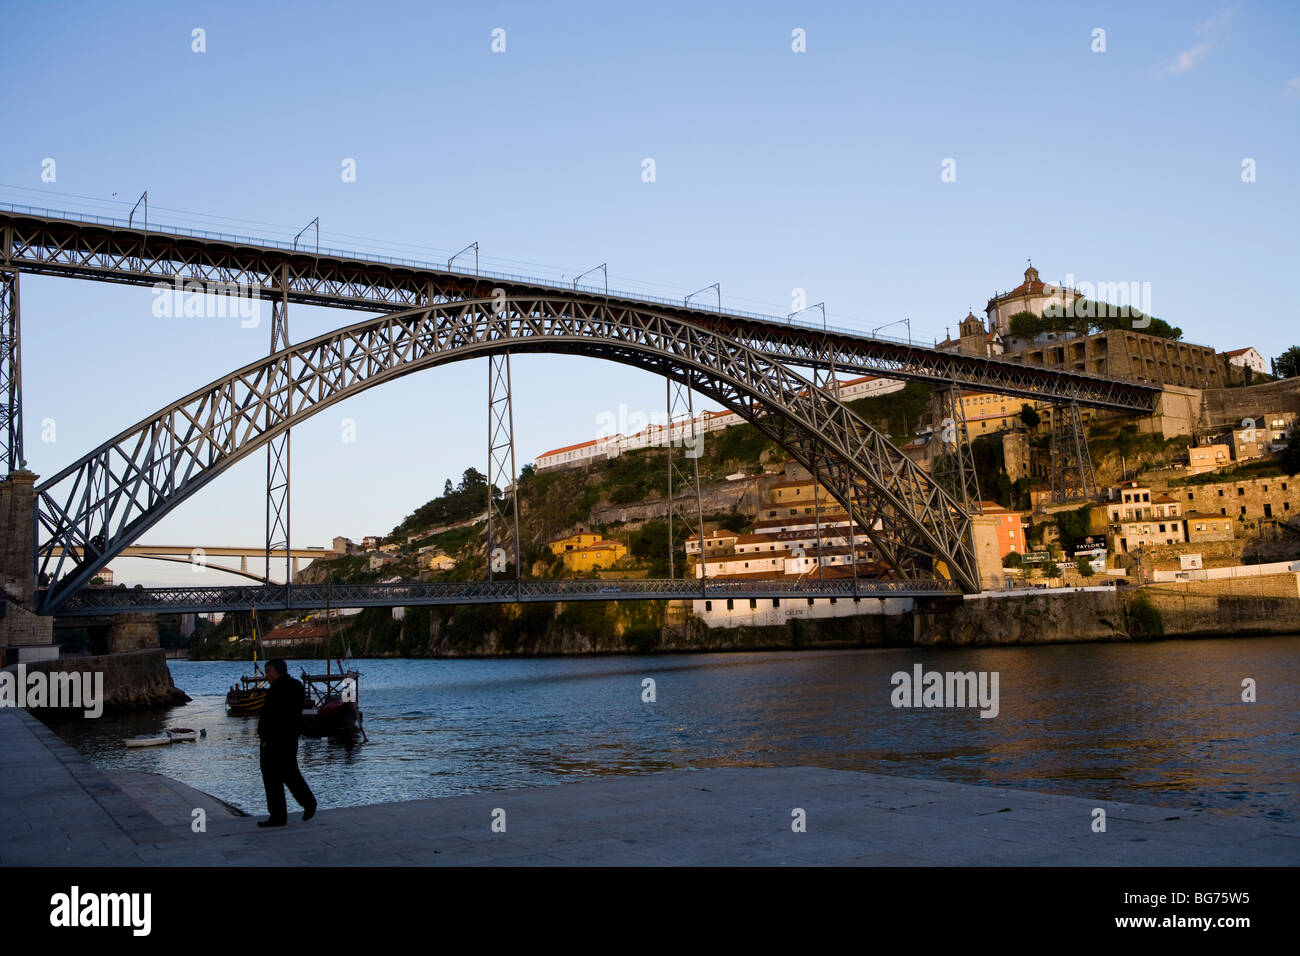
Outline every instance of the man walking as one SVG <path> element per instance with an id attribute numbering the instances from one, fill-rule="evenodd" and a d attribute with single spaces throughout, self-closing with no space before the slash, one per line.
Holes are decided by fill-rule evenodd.
<path id="1" fill-rule="evenodd" d="M 317 802 L 296 764 L 300 717 L 304 701 L 304 689 L 301 683 L 288 675 L 284 659 L 274 659 L 267 662 L 265 671 L 270 686 L 259 720 L 257 729 L 260 740 L 260 764 L 265 788 L 269 819 L 257 822 L 259 827 L 284 826 L 287 822 L 287 804 L 283 787 L 287 785 L 295 800 L 304 810 L 302 820 L 310 820 L 316 811 Z"/>

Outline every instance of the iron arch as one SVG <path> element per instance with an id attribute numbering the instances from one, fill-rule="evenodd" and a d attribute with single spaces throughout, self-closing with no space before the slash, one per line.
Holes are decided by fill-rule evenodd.
<path id="1" fill-rule="evenodd" d="M 732 409 L 767 434 L 805 467 L 816 469 L 829 493 L 854 515 L 885 563 L 903 574 L 936 567 L 968 592 L 980 588 L 967 514 L 909 458 L 834 397 L 771 358 L 721 333 L 644 308 L 569 297 L 501 297 L 462 300 L 373 317 L 274 353 L 189 394 L 124 431 L 37 486 L 37 570 L 50 580 L 40 610 L 50 613 L 124 547 L 226 469 L 294 425 L 346 398 L 393 379 L 441 364 L 502 351 L 571 353 L 613 360 L 672 378 Z"/>

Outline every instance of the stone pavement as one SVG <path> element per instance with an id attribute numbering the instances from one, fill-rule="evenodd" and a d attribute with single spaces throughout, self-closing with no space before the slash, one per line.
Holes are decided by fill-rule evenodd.
<path id="1" fill-rule="evenodd" d="M 305 825 L 295 812 L 284 829 L 259 830 L 251 817 L 235 817 L 218 800 L 152 774 L 105 775 L 26 712 L 1 708 L 0 721 L 0 864 L 7 865 L 757 865 L 1300 865 L 1300 835 L 1291 824 L 1012 790 L 816 768 L 724 768 L 596 778 L 570 784 L 323 811 Z M 1091 833 L 1092 809 L 1100 804 L 1107 812 L 1107 833 Z M 207 810 L 207 832 L 191 832 L 191 810 Z M 793 809 L 806 811 L 807 832 L 792 832 Z M 505 810 L 506 832 L 492 832 L 494 810 Z"/>

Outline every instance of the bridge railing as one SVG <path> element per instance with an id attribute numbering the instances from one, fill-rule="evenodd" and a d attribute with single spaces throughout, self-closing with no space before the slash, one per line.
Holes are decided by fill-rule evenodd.
<path id="1" fill-rule="evenodd" d="M 274 248 L 305 255 L 347 259 L 406 267 L 469 278 L 488 278 L 535 285 L 598 296 L 625 299 L 686 309 L 697 312 L 713 312 L 702 307 L 685 305 L 682 297 L 670 298 L 641 293 L 580 284 L 575 288 L 573 283 L 530 275 L 481 270 L 474 272 L 448 268 L 445 264 L 363 252 L 322 247 L 296 248 L 292 242 L 161 224 L 138 225 L 112 217 L 0 202 L 0 209 L 15 213 L 160 234 L 177 235 L 242 245 Z M 906 345 L 928 347 L 922 342 L 891 336 L 869 335 L 861 329 L 835 326 L 823 326 L 810 320 L 739 310 L 728 306 L 721 315 L 822 330 Z"/>
<path id="2" fill-rule="evenodd" d="M 318 608 L 326 607 L 411 606 L 424 604 L 535 603 L 580 600 L 606 601 L 660 599 L 697 600 L 701 599 L 807 597 L 893 597 L 959 595 L 960 591 L 946 579 L 916 578 L 773 581 L 710 581 L 703 587 L 696 581 L 681 579 L 425 582 L 370 584 L 219 586 L 134 589 L 89 587 L 81 589 L 59 608 L 59 615 L 93 615 L 131 611 L 174 613 L 211 610 Z"/>

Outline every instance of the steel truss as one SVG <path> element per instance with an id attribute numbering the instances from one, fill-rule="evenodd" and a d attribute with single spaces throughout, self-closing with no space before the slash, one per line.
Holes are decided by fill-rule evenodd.
<path id="1" fill-rule="evenodd" d="M 562 352 L 610 359 L 670 378 L 709 397 L 755 425 L 811 471 L 818 464 L 828 491 L 848 510 L 859 506 L 862 526 L 885 565 L 906 577 L 934 570 L 973 592 L 980 588 L 968 517 L 922 470 L 848 408 L 795 372 L 723 335 L 655 312 L 568 298 L 526 297 L 461 301 L 377 317 L 317 337 L 250 364 L 182 398 L 101 445 L 37 486 L 37 564 L 53 583 L 42 596 L 41 612 L 50 614 L 128 544 L 216 476 L 299 421 L 371 387 L 437 364 L 505 351 Z"/>
<path id="2" fill-rule="evenodd" d="M 960 502 L 967 512 L 982 514 L 982 499 L 960 389 L 953 384 L 936 393 L 941 454 L 934 458 L 933 472 L 935 478 L 947 492 Z"/>
<path id="3" fill-rule="evenodd" d="M 493 581 L 497 573 L 504 571 L 506 557 L 513 563 L 516 586 L 521 576 L 522 554 L 520 547 L 519 514 L 513 434 L 513 421 L 509 351 L 503 351 L 488 356 L 488 455 L 486 532 L 487 580 Z M 497 481 L 504 478 L 503 499 L 497 497 Z"/>
<path id="4" fill-rule="evenodd" d="M 404 309 L 490 296 L 494 287 L 513 297 L 568 297 L 577 302 L 592 301 L 599 295 L 527 277 L 461 273 L 417 263 L 393 262 L 328 251 L 318 255 L 257 240 L 180 234 L 0 209 L 0 226 L 13 229 L 12 265 L 24 271 L 144 285 L 162 280 L 201 283 L 218 290 L 270 298 L 283 286 L 290 301 L 374 312 L 377 308 Z M 654 311 L 731 337 L 771 359 L 806 368 L 838 367 L 840 371 L 959 386 L 1043 400 L 1072 398 L 1084 406 L 1147 414 L 1153 412 L 1161 388 L 1079 372 L 1031 367 L 1014 361 L 950 353 L 902 342 L 784 322 L 776 318 L 727 314 L 672 302 L 650 302 L 621 292 L 599 296 L 600 302 L 623 308 Z"/>
<path id="5" fill-rule="evenodd" d="M 286 428 L 269 441 L 267 449 L 266 547 L 265 552 L 266 581 L 270 581 L 272 553 L 282 549 L 285 553 L 285 584 L 292 582 L 292 562 L 289 556 L 290 548 L 290 430 Z M 272 299 L 271 354 L 289 347 L 287 320 L 288 299 L 282 288 L 281 296 Z M 287 369 L 278 366 L 271 383 L 271 388 L 278 391 L 288 388 Z M 271 416 L 276 412 L 268 403 L 265 414 Z M 266 426 L 270 430 L 276 423 L 268 418 Z"/>
<path id="6" fill-rule="evenodd" d="M 0 267 L 0 443 L 4 443 L 0 449 L 7 472 L 12 472 L 24 467 L 21 368 L 21 341 L 19 307 L 19 274 L 15 271 L 8 271 Z"/>
<path id="7" fill-rule="evenodd" d="M 666 382 L 666 399 L 667 419 L 664 435 L 666 441 L 668 553 L 669 578 L 675 577 L 675 557 L 679 541 L 683 546 L 693 532 L 698 536 L 701 583 L 707 576 L 705 545 L 705 528 L 698 463 L 702 452 L 703 432 L 695 418 L 690 386 L 669 378 Z M 683 468 L 682 457 L 689 461 L 689 475 Z M 674 426 L 680 430 L 680 440 L 674 438 Z M 689 570 L 690 564 L 686 559 L 683 569 L 684 573 Z M 685 489 L 685 494 L 679 496 L 678 489 Z"/>
<path id="8" fill-rule="evenodd" d="M 1072 500 L 1091 499 L 1097 495 L 1096 481 L 1078 403 L 1071 402 L 1053 406 L 1050 455 L 1051 491 L 1053 503 Z"/>

